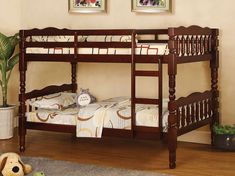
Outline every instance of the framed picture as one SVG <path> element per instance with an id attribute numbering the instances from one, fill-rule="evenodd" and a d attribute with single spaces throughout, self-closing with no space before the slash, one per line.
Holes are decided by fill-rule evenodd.
<path id="1" fill-rule="evenodd" d="M 106 0 L 69 0 L 69 12 L 74 13 L 92 13 L 105 12 L 106 10 Z"/>
<path id="2" fill-rule="evenodd" d="M 166 12 L 170 12 L 171 10 L 171 0 L 132 0 L 132 11 L 137 12 L 142 12 L 153 13 Z"/>

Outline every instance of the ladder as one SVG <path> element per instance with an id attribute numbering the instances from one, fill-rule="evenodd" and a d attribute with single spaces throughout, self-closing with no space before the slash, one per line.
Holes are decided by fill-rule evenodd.
<path id="1" fill-rule="evenodd" d="M 136 65 L 137 63 L 135 58 L 137 57 L 135 54 L 135 44 L 136 46 L 135 39 L 135 33 L 133 33 L 132 36 L 132 44 L 131 73 L 131 113 L 132 121 L 131 126 L 132 134 L 133 138 L 135 136 L 135 132 L 137 128 L 136 123 L 136 113 L 135 108 L 136 110 L 136 104 L 151 104 L 158 105 L 158 114 L 159 112 L 158 119 L 159 123 L 160 137 L 162 137 L 162 85 L 162 60 L 161 58 L 163 57 L 154 56 L 152 57 L 156 57 L 158 63 L 154 62 L 158 67 L 157 71 L 141 70 L 136 70 Z M 141 98 L 137 98 L 136 95 L 136 77 L 157 77 L 158 79 L 157 84 L 158 82 L 158 95 L 157 99 Z"/>

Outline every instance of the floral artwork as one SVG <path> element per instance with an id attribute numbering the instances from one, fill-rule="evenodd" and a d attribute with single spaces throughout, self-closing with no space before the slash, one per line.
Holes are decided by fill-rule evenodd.
<path id="1" fill-rule="evenodd" d="M 165 0 L 139 0 L 138 5 L 139 6 L 165 6 L 166 2 Z"/>
<path id="2" fill-rule="evenodd" d="M 80 13 L 92 13 L 101 12 L 105 12 L 106 0 L 69 0 L 69 12 Z"/>
<path id="3" fill-rule="evenodd" d="M 79 7 L 101 7 L 101 1 L 103 0 L 76 0 L 75 3 L 76 6 Z"/>
<path id="4" fill-rule="evenodd" d="M 132 0 L 132 11 L 139 12 L 146 12 L 151 13 L 162 12 L 166 12 L 170 11 L 171 4 L 171 0 Z"/>

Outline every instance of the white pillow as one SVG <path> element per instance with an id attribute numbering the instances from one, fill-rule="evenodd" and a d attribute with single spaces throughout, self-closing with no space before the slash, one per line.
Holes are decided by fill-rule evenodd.
<path id="1" fill-rule="evenodd" d="M 54 93 L 56 94 L 52 94 L 44 96 L 29 100 L 29 104 L 34 107 L 40 108 L 47 109 L 61 110 L 66 108 L 76 103 L 75 101 L 76 93 Z"/>

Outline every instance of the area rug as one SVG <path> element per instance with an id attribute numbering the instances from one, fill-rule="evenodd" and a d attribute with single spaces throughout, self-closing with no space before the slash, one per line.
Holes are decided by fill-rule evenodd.
<path id="1" fill-rule="evenodd" d="M 44 172 L 46 176 L 168 176 L 170 175 L 153 172 L 143 171 L 134 170 L 122 169 L 113 168 L 109 167 L 104 167 L 93 165 L 79 164 L 65 161 L 53 160 L 45 158 L 35 157 L 22 157 L 23 162 L 24 162 L 33 166 L 33 172 L 28 176 L 32 176 L 34 172 L 38 171 L 42 171 Z"/>

